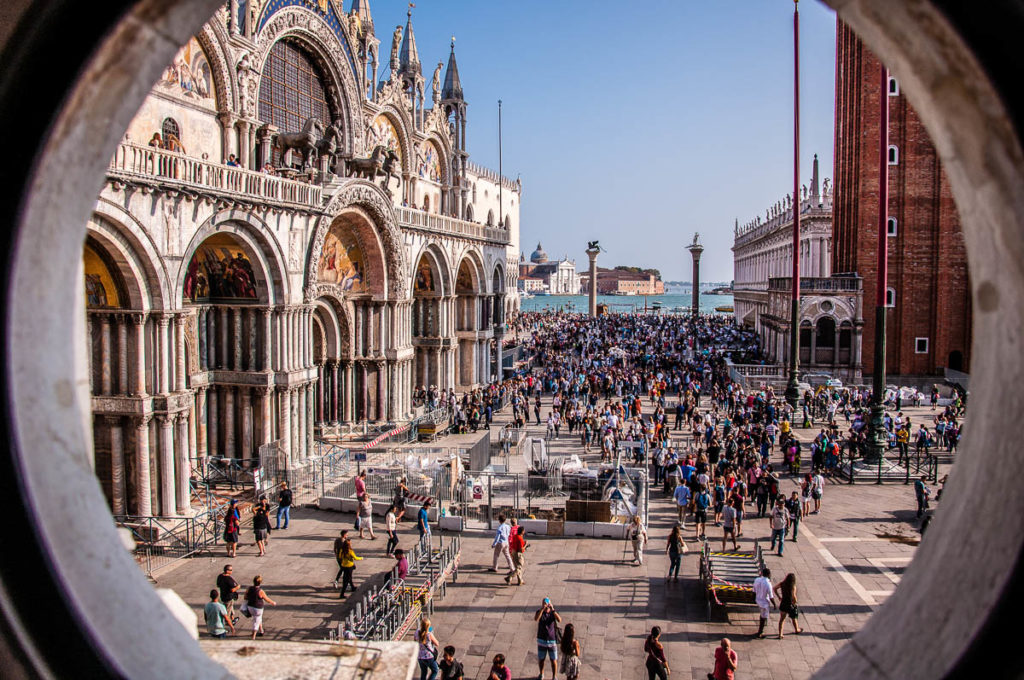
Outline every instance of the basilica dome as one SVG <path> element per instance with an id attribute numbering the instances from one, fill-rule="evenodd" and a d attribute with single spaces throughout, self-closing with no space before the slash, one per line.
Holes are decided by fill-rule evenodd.
<path id="1" fill-rule="evenodd" d="M 530 261 L 536 264 L 540 264 L 544 263 L 548 261 L 548 256 L 543 250 L 541 245 L 538 241 L 537 249 L 531 254 Z"/>

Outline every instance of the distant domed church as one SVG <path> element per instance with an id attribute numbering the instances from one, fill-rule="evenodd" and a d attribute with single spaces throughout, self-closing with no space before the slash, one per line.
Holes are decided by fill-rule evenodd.
<path id="1" fill-rule="evenodd" d="M 577 295 L 580 291 L 580 283 L 574 261 L 567 258 L 551 262 L 539 241 L 536 250 L 531 254 L 529 263 L 520 255 L 518 289 L 525 293 L 560 295 Z"/>

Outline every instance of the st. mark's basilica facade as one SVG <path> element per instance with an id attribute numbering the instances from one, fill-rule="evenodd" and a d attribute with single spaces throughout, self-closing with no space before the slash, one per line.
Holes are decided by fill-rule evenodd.
<path id="1" fill-rule="evenodd" d="M 88 324 L 96 471 L 115 515 L 172 516 L 190 511 L 189 476 L 209 456 L 255 461 L 261 446 L 273 443 L 292 462 L 312 456 L 316 432 L 342 423 L 400 422 L 414 414 L 413 391 L 417 386 L 463 389 L 486 383 L 498 373 L 506 318 L 515 311 L 521 184 L 470 162 L 466 148 L 467 110 L 452 43 L 450 55 L 424 78 L 409 12 L 404 25 L 388 28 L 382 61 L 368 0 L 355 0 L 347 7 L 339 0 L 230 0 L 182 49 L 149 94 L 112 159 L 88 229 L 83 260 Z"/>

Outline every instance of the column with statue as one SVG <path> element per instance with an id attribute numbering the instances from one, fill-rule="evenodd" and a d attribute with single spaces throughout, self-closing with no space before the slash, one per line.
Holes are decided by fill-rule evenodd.
<path id="1" fill-rule="evenodd" d="M 588 310 L 590 317 L 596 317 L 597 313 L 597 257 L 601 250 L 598 241 L 590 241 L 586 252 L 589 258 L 589 289 Z"/>

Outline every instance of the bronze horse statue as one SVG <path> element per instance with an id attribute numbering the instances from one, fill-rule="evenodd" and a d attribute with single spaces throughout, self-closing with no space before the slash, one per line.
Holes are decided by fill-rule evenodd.
<path id="1" fill-rule="evenodd" d="M 386 193 L 390 194 L 390 182 L 393 176 L 398 180 L 398 186 L 401 187 L 401 176 L 399 158 L 394 150 L 388 149 L 386 158 L 383 162 L 380 174 L 388 176 L 382 181 L 382 187 Z"/>
<path id="2" fill-rule="evenodd" d="M 306 118 L 301 132 L 279 133 L 274 140 L 273 145 L 280 153 L 282 160 L 287 151 L 295 149 L 301 151 L 303 160 L 302 165 L 303 169 L 308 168 L 316 158 L 317 150 L 317 145 L 324 133 L 322 123 L 315 117 Z"/>
<path id="3" fill-rule="evenodd" d="M 323 138 L 316 143 L 316 151 L 319 157 L 328 159 L 328 169 L 336 174 L 339 174 L 335 168 L 338 158 L 338 151 L 341 141 L 341 127 L 339 122 L 335 121 L 326 127 Z"/>
<path id="4" fill-rule="evenodd" d="M 381 173 L 385 154 L 388 153 L 388 149 L 381 145 L 376 145 L 368 158 L 354 158 L 348 161 L 349 176 L 364 177 L 372 182 Z"/>

